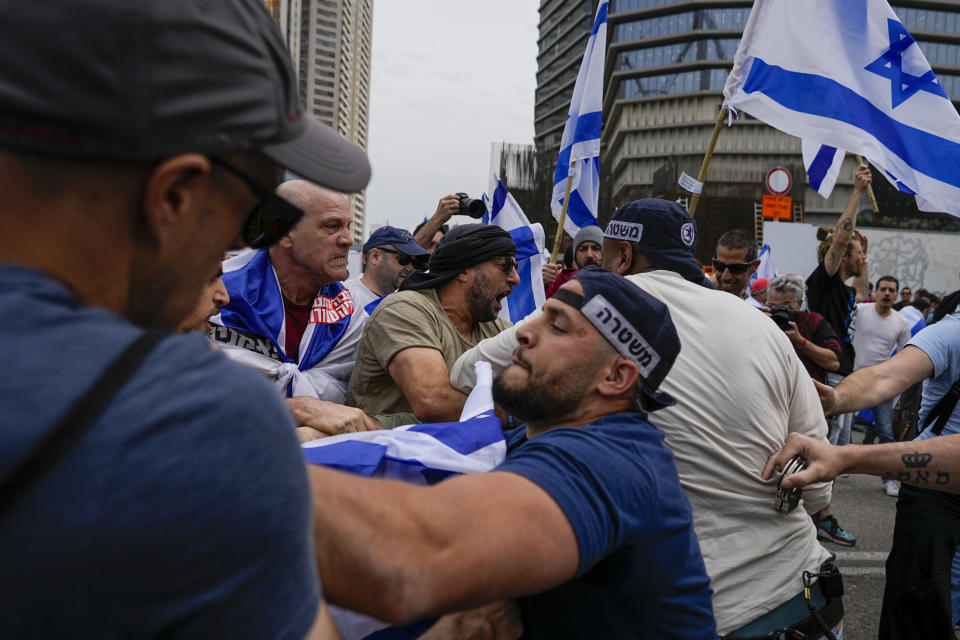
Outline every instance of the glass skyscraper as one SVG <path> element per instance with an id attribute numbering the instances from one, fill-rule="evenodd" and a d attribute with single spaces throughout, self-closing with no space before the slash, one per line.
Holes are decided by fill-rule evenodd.
<path id="1" fill-rule="evenodd" d="M 601 212 L 608 215 L 613 207 L 639 197 L 659 195 L 672 198 L 685 195 L 675 184 L 680 171 L 696 176 L 722 102 L 721 93 L 753 1 L 610 0 L 603 123 Z M 794 175 L 793 197 L 807 215 L 839 214 L 849 197 L 856 160 L 848 156 L 833 194 L 827 201 L 808 187 L 802 164 L 799 141 L 743 114 L 738 121 L 721 132 L 707 179 L 707 185 L 698 218 L 709 241 L 712 212 L 718 212 L 713 223 L 728 228 L 745 216 L 753 217 L 753 202 L 759 201 L 765 173 L 774 166 L 786 166 Z M 597 3 L 593 0 L 542 0 L 540 10 L 540 49 L 535 114 L 535 141 L 540 159 L 546 159 L 556 152 L 579 65 Z M 960 105 L 960 0 L 934 2 L 905 0 L 890 4 L 914 37 L 955 105 Z"/>

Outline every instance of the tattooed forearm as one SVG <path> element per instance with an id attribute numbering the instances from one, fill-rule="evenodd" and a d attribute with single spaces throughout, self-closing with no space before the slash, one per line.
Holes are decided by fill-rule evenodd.
<path id="1" fill-rule="evenodd" d="M 848 218 L 841 221 L 839 226 L 841 231 L 845 231 L 852 232 L 854 227 L 852 221 Z"/>
<path id="2" fill-rule="evenodd" d="M 919 470 L 914 472 L 908 471 L 888 471 L 883 474 L 884 478 L 909 484 L 920 485 L 945 486 L 950 483 L 950 474 L 945 471 L 935 471 Z"/>
<path id="3" fill-rule="evenodd" d="M 901 460 L 906 468 L 926 468 L 933 459 L 933 455 L 930 453 L 921 453 L 916 451 L 911 453 L 906 453 L 901 456 Z"/>

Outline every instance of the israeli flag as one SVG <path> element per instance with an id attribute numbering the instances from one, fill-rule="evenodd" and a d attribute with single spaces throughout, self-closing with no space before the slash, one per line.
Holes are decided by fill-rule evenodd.
<path id="1" fill-rule="evenodd" d="M 755 273 L 750 277 L 750 283 L 759 278 L 765 278 L 772 281 L 778 275 L 773 261 L 771 249 L 768 244 L 764 244 L 761 249 L 758 255 L 760 263 Z"/>
<path id="2" fill-rule="evenodd" d="M 911 337 L 927 326 L 924 316 L 917 308 L 907 305 L 899 310 L 899 314 L 906 318 L 910 326 L 910 331 Z"/>
<path id="3" fill-rule="evenodd" d="M 596 15 L 575 85 L 569 113 L 561 139 L 560 148 L 554 179 L 551 207 L 554 218 L 560 221 L 571 162 L 576 162 L 564 230 L 573 237 L 582 226 L 599 225 L 597 217 L 599 186 L 599 165 L 604 65 L 608 4 L 608 0 L 601 0 Z"/>
<path id="4" fill-rule="evenodd" d="M 502 180 L 498 178 L 490 210 L 490 223 L 499 226 L 510 233 L 517 248 L 516 260 L 520 282 L 503 301 L 500 317 L 515 323 L 543 305 L 545 301 L 545 290 L 542 274 L 542 267 L 544 263 L 545 234 L 542 227 L 539 223 L 531 225 L 528 219 Z"/>
<path id="5" fill-rule="evenodd" d="M 302 447 L 307 463 L 322 465 L 363 476 L 389 478 L 422 485 L 431 485 L 455 475 L 491 471 L 505 459 L 506 447 L 500 420 L 495 416 L 492 394 L 492 369 L 490 363 L 481 361 L 474 365 L 477 383 L 467 399 L 459 422 L 415 424 L 394 429 L 340 435 L 304 443 Z M 343 640 L 413 639 L 424 633 L 436 620 L 423 620 L 404 627 L 392 627 L 386 623 L 361 614 L 330 605 L 331 616 Z"/>
<path id="6" fill-rule="evenodd" d="M 542 226 L 538 223 L 531 225 L 518 227 L 509 231 L 517 248 L 517 269 L 520 281 L 503 301 L 503 306 L 499 315 L 515 323 L 542 306 L 546 301 L 542 272 L 544 262 L 543 251 L 545 244 L 545 236 Z"/>
<path id="7" fill-rule="evenodd" d="M 724 90 L 726 106 L 732 110 L 742 110 L 787 133 L 802 138 L 807 144 L 831 147 L 866 156 L 899 190 L 916 195 L 921 210 L 949 212 L 960 217 L 960 117 L 915 41 L 884 0 L 757 0 L 754 4 Z"/>
<path id="8" fill-rule="evenodd" d="M 802 141 L 802 155 L 810 186 L 824 198 L 829 198 L 839 176 L 840 169 L 846 153 L 841 149 L 831 146 L 819 144 L 805 139 Z"/>

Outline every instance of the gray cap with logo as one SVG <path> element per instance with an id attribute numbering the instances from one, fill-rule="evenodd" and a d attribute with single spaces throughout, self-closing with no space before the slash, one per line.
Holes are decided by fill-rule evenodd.
<path id="1" fill-rule="evenodd" d="M 347 193 L 362 190 L 370 180 L 370 166 L 364 151 L 303 111 L 298 96 L 298 83 L 281 34 L 260 0 L 42 0 L 0 3 L 0 147 L 52 155 L 122 161 L 152 161 L 187 151 L 215 155 L 254 149 L 310 181 Z"/>

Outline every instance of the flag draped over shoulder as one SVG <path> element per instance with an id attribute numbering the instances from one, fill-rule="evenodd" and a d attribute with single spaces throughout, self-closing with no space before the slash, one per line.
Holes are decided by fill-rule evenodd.
<path id="1" fill-rule="evenodd" d="M 339 282 L 321 288 L 313 303 L 309 321 L 299 346 L 299 362 L 287 357 L 286 322 L 280 286 L 266 250 L 242 253 L 223 263 L 223 280 L 231 300 L 210 321 L 214 327 L 212 335 L 227 356 L 272 378 L 284 393 L 294 396 L 309 396 L 340 403 L 344 401 L 367 313 L 355 305 L 350 292 Z"/>
<path id="2" fill-rule="evenodd" d="M 884 0 L 756 0 L 724 90 L 726 107 L 741 110 L 785 132 L 803 139 L 809 168 L 819 154 L 818 172 L 810 176 L 811 184 L 820 191 L 836 159 L 836 149 L 865 156 L 901 191 L 916 195 L 921 210 L 944 211 L 960 217 L 960 117 L 917 44 Z"/>
<path id="3" fill-rule="evenodd" d="M 597 214 L 599 187 L 599 161 L 602 114 L 604 61 L 606 46 L 608 0 L 600 1 L 575 85 L 570 108 L 561 140 L 552 193 L 551 207 L 554 218 L 560 220 L 571 161 L 576 163 L 564 230 L 573 237 L 580 228 L 591 224 L 598 225 Z"/>
<path id="4" fill-rule="evenodd" d="M 517 248 L 516 258 L 518 274 L 520 281 L 514 288 L 511 294 L 505 298 L 499 315 L 515 323 L 543 305 L 545 301 L 545 289 L 542 276 L 543 252 L 545 245 L 545 234 L 540 223 L 531 224 L 502 180 L 498 179 L 490 210 L 490 223 L 497 225 L 510 233 Z"/>
<path id="5" fill-rule="evenodd" d="M 307 463 L 322 465 L 363 476 L 390 478 L 421 485 L 430 485 L 454 475 L 491 471 L 505 459 L 506 447 L 500 420 L 495 416 L 492 395 L 492 369 L 490 363 L 481 361 L 475 365 L 477 383 L 467 399 L 459 422 L 408 425 L 396 429 L 345 434 L 308 442 L 302 446 Z M 417 637 L 433 624 L 434 620 L 420 621 L 404 627 L 392 627 L 381 621 L 331 605 L 331 616 L 343 640 L 398 640 Z"/>

